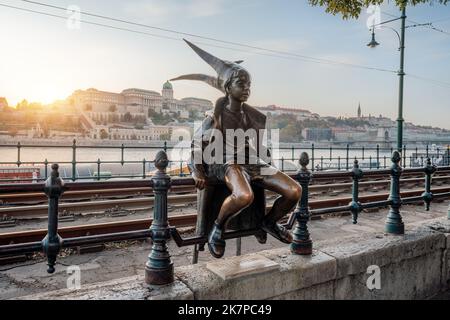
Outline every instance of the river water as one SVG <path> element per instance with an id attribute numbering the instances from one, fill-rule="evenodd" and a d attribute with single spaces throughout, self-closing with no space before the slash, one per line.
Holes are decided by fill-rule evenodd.
<path id="1" fill-rule="evenodd" d="M 14 166 L 20 158 L 21 166 L 35 166 L 44 167 L 43 162 L 47 160 L 48 164 L 59 163 L 62 169 L 67 172 L 64 176 L 71 176 L 73 156 L 77 162 L 76 170 L 84 170 L 84 173 L 77 173 L 77 175 L 86 175 L 91 176 L 97 171 L 108 171 L 114 174 L 127 175 L 138 175 L 154 169 L 152 162 L 157 152 L 164 148 L 152 147 L 125 147 L 122 151 L 121 147 L 88 147 L 76 146 L 75 156 L 71 146 L 59 147 L 55 146 L 51 147 L 22 146 L 20 150 L 15 146 L 1 146 L 0 151 L 0 167 Z M 377 150 L 376 147 L 356 148 L 350 148 L 347 152 L 346 147 L 316 148 L 312 150 L 310 146 L 302 148 L 287 148 L 272 152 L 274 159 L 285 159 L 275 164 L 280 168 L 287 170 L 294 170 L 301 153 L 305 151 L 311 158 L 314 153 L 314 160 L 310 161 L 309 169 L 313 166 L 317 170 L 338 169 L 346 169 L 348 165 L 351 169 L 354 158 L 358 159 L 362 168 L 373 168 L 390 166 L 391 147 Z M 180 167 L 180 160 L 184 166 L 190 155 L 189 144 L 185 144 L 180 147 L 170 148 L 167 151 L 172 168 Z M 406 148 L 406 167 L 422 165 L 426 154 L 426 150 Z M 441 165 L 449 159 L 448 150 L 430 148 L 428 152 L 434 163 Z M 100 158 L 101 166 L 100 170 L 97 163 Z M 420 153 L 418 158 L 414 157 L 416 152 Z"/>

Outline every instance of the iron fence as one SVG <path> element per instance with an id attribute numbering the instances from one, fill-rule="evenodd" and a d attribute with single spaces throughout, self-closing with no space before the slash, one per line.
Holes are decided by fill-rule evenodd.
<path id="1" fill-rule="evenodd" d="M 437 171 L 446 171 L 450 170 L 449 166 L 440 167 L 433 165 L 431 159 L 427 158 L 423 167 L 417 168 L 402 168 L 400 164 L 402 159 L 399 151 L 394 151 L 390 157 L 391 165 L 388 169 L 362 170 L 357 159 L 353 160 L 352 169 L 339 172 L 312 172 L 308 167 L 311 160 L 306 152 L 302 153 L 299 160 L 301 167 L 299 171 L 291 176 L 297 180 L 303 189 L 302 196 L 296 208 L 284 225 L 289 229 L 293 229 L 293 242 L 290 249 L 293 254 L 308 255 L 312 253 L 313 244 L 308 228 L 308 222 L 311 216 L 339 212 L 352 212 L 352 223 L 357 223 L 358 217 L 362 210 L 372 208 L 390 207 L 385 226 L 385 232 L 393 234 L 404 234 L 404 226 L 400 212 L 401 204 L 423 201 L 427 211 L 435 198 L 450 198 L 450 192 L 445 191 L 440 193 L 434 194 L 431 189 L 431 181 L 433 174 Z M 146 283 L 160 285 L 172 282 L 174 278 L 173 264 L 166 243 L 171 237 L 178 246 L 195 246 L 193 262 L 197 261 L 199 247 L 204 245 L 207 241 L 207 237 L 201 235 L 183 238 L 176 228 L 169 225 L 168 220 L 168 192 L 171 186 L 188 185 L 193 185 L 194 181 L 190 178 L 171 178 L 166 172 L 168 164 L 166 152 L 161 150 L 156 156 L 155 161 L 157 170 L 148 182 L 148 186 L 153 190 L 155 204 L 151 229 L 69 238 L 63 239 L 58 234 L 58 209 L 59 199 L 69 184 L 72 191 L 77 188 L 86 189 L 101 186 L 102 182 L 89 182 L 66 184 L 59 175 L 59 164 L 52 164 L 50 177 L 44 183 L 19 185 L 15 184 L 1 185 L 0 194 L 21 192 L 44 191 L 48 198 L 48 229 L 47 236 L 40 242 L 6 245 L 0 246 L 0 256 L 15 255 L 38 251 L 42 251 L 47 255 L 48 272 L 52 274 L 55 270 L 56 257 L 62 248 L 129 239 L 152 238 L 152 246 L 148 261 L 145 266 Z M 352 179 L 352 201 L 347 205 L 310 210 L 308 205 L 309 193 L 309 185 L 312 177 L 317 178 L 347 178 Z M 359 192 L 359 181 L 364 177 L 379 176 L 390 175 L 391 179 L 390 193 L 388 199 L 364 203 L 360 203 Z M 419 196 L 401 198 L 400 189 L 400 177 L 404 173 L 424 174 L 424 192 Z M 228 231 L 224 233 L 224 239 L 238 239 L 238 255 L 240 251 L 240 238 L 258 233 L 259 229 Z M 123 188 L 132 185 L 132 181 L 117 182 Z"/>
<path id="2" fill-rule="evenodd" d="M 74 139 L 72 145 L 23 145 L 19 142 L 15 145 L 0 145 L 0 154 L 6 155 L 5 148 L 15 149 L 17 157 L 12 161 L 0 161 L 0 182 L 24 182 L 28 181 L 37 182 L 47 180 L 51 163 L 58 163 L 61 177 L 75 181 L 90 181 L 110 179 L 132 179 L 147 178 L 156 171 L 152 158 L 157 150 L 163 150 L 167 153 L 174 153 L 181 156 L 169 157 L 168 175 L 184 177 L 187 173 L 187 160 L 180 155 L 190 154 L 190 147 L 170 147 L 167 141 L 163 142 L 161 146 L 135 146 L 127 145 L 113 146 L 99 145 L 93 146 L 79 145 Z M 393 148 L 382 147 L 378 144 L 373 146 L 354 147 L 349 145 L 322 147 L 313 144 L 304 147 L 290 146 L 281 146 L 275 149 L 269 148 L 273 157 L 273 163 L 283 172 L 294 172 L 298 170 L 297 160 L 302 152 L 307 152 L 310 156 L 308 167 L 311 171 L 334 171 L 350 170 L 354 160 L 358 160 L 360 167 L 365 170 L 388 169 Z M 410 148 L 405 145 L 402 151 L 401 163 L 403 167 L 423 167 L 428 157 L 432 164 L 440 166 L 450 166 L 450 144 L 442 148 L 428 145 L 423 148 Z M 55 148 L 54 152 L 69 154 L 71 159 L 67 161 L 60 161 L 60 159 L 43 159 L 23 160 L 24 150 L 33 148 L 44 149 Z M 117 160 L 94 159 L 80 160 L 81 151 L 84 158 L 89 158 L 93 150 L 111 150 L 121 158 Z M 10 178 L 5 174 L 8 169 L 15 168 L 31 168 L 37 172 L 35 176 Z M 145 152 L 148 156 L 138 160 L 135 154 Z M 126 158 L 134 158 L 130 160 Z"/>

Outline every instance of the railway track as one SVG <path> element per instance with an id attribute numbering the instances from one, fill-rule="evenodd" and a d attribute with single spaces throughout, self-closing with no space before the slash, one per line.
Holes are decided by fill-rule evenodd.
<path id="1" fill-rule="evenodd" d="M 85 188 L 77 188 L 77 190 L 71 190 L 71 188 L 62 195 L 60 199 L 60 203 L 68 202 L 91 201 L 105 199 L 123 199 L 135 197 L 149 197 L 153 195 L 153 192 L 149 182 L 145 180 L 137 180 L 135 181 L 127 182 L 127 185 L 121 188 L 111 188 L 107 187 L 99 189 Z M 33 205 L 46 203 L 48 199 L 42 191 L 25 193 L 21 191 L 16 193 L 10 193 L 0 194 L 0 207 L 19 205 Z M 311 189 L 316 186 L 329 185 L 334 188 L 341 185 L 347 187 L 352 186 L 349 182 L 349 177 L 343 177 L 331 178 L 313 174 L 313 178 L 311 182 Z M 170 194 L 186 194 L 195 192 L 195 187 L 192 185 L 175 185 L 169 191 Z M 381 174 L 371 174 L 370 177 L 364 178 L 359 181 L 363 187 L 366 183 L 373 185 L 377 182 L 383 181 L 387 181 L 385 175 Z M 434 174 L 433 181 L 438 181 L 443 179 L 443 181 L 450 180 L 450 170 L 442 170 Z M 402 175 L 402 182 L 411 179 L 425 180 L 423 174 L 405 172 Z M 74 186 L 84 184 L 82 183 L 70 183 Z M 20 183 L 16 188 L 20 190 Z M 449 177 L 448 179 L 441 177 Z"/>
<path id="2" fill-rule="evenodd" d="M 100 214 L 108 214 L 117 215 L 140 211 L 147 211 L 151 210 L 154 204 L 154 198 L 149 190 L 150 196 L 142 193 L 134 197 L 128 196 L 124 198 L 111 198 L 100 200 L 87 200 L 75 202 L 73 201 L 67 202 L 61 201 L 59 205 L 60 216 L 65 217 L 84 216 Z M 38 218 L 46 219 L 48 212 L 48 204 L 28 205 L 8 205 L 4 204 L 0 209 L 0 216 L 5 220 L 15 219 L 19 220 L 34 219 Z M 174 194 L 168 197 L 169 206 L 174 206 L 182 204 L 195 205 L 197 198 L 196 193 L 186 193 L 194 190 L 191 186 L 178 186 L 175 190 Z M 353 183 L 333 183 L 322 185 L 310 185 L 309 192 L 313 199 L 315 195 L 329 193 L 336 196 L 340 192 L 351 189 Z M 390 184 L 390 180 L 372 181 L 360 182 L 359 186 L 361 191 L 373 190 L 377 191 L 388 188 Z M 401 180 L 403 189 L 419 186 L 423 183 L 424 178 L 408 178 Z M 433 187 L 450 184 L 450 176 L 438 176 L 433 178 Z M 79 191 L 72 191 L 72 197 L 79 196 Z M 112 191 L 118 193 L 125 190 L 114 189 Z M 268 197 L 275 196 L 272 192 L 267 192 Z M 111 190 L 96 190 L 99 192 Z M 20 196 L 24 197 L 28 194 L 21 194 Z M 30 196 L 34 197 L 35 193 Z"/>
<path id="3" fill-rule="evenodd" d="M 63 238 L 70 238 L 105 234 L 141 230 L 145 230 L 149 228 L 153 220 L 150 217 L 145 219 L 140 219 L 102 223 L 90 224 L 66 227 L 62 227 L 58 229 L 58 234 Z M 44 238 L 47 233 L 47 229 L 37 229 L 39 230 L 9 232 L 0 234 L 0 245 L 17 244 L 40 241 Z M 351 201 L 351 197 L 341 197 L 337 198 L 317 200 L 313 200 L 309 202 L 311 210 L 330 207 L 345 206 Z M 169 216 L 169 224 L 174 227 L 191 227 L 195 225 L 197 216 L 194 214 L 187 214 L 185 215 L 177 215 Z M 366 203 L 387 200 L 389 193 L 376 193 L 378 194 L 361 196 L 359 199 L 361 203 Z M 401 192 L 401 198 L 415 197 L 420 196 L 423 192 L 422 188 L 415 190 L 410 190 Z M 441 193 L 450 192 L 450 186 L 446 186 L 432 189 L 434 193 Z M 269 210 L 270 206 L 265 209 Z"/>

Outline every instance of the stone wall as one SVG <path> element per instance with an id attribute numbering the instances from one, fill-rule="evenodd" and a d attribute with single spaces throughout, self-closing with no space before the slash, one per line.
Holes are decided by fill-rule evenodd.
<path id="1" fill-rule="evenodd" d="M 234 299 L 238 300 L 247 299 L 420 299 L 429 298 L 450 287 L 450 219 L 436 219 L 420 225 L 409 225 L 404 236 L 394 236 L 381 233 L 369 233 L 333 240 L 314 243 L 315 250 L 311 256 L 302 256 L 292 255 L 288 248 L 263 251 L 256 254 L 222 260 L 228 264 L 231 260 L 264 257 L 278 264 L 278 269 L 250 274 L 224 280 L 209 269 L 207 264 L 190 265 L 175 268 L 176 282 L 170 285 L 162 287 L 149 287 L 144 284 L 143 277 L 131 277 L 88 286 L 76 291 L 64 290 L 24 297 L 20 299 Z M 368 271 L 369 266 L 378 266 L 380 271 L 380 289 L 368 289 L 367 281 L 374 273 Z"/>

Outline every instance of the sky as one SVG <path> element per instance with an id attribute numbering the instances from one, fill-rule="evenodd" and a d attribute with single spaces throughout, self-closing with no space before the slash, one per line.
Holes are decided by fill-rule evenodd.
<path id="1" fill-rule="evenodd" d="M 82 23 L 78 26 L 72 13 L 15 0 L 0 0 L 2 4 L 42 11 L 69 18 L 61 19 L 0 6 L 0 96 L 5 96 L 11 106 L 24 99 L 46 103 L 69 96 L 74 90 L 92 88 L 115 92 L 132 87 L 160 91 L 165 80 L 187 73 L 216 74 L 180 38 L 185 37 L 216 56 L 228 60 L 244 60 L 243 66 L 252 74 L 252 93 L 248 103 L 255 106 L 274 105 L 306 109 L 324 116 L 355 116 L 359 102 L 364 115 L 383 115 L 396 120 L 398 109 L 398 77 L 395 72 L 399 67 L 398 38 L 392 30 L 384 28 L 376 31 L 376 39 L 380 44 L 375 50 L 367 47 L 370 37 L 367 21 L 373 15 L 364 10 L 358 19 L 343 20 L 341 16 L 328 14 L 323 7 L 312 7 L 306 1 L 284 0 L 109 0 L 97 1 L 75 0 L 38 0 L 44 3 L 63 7 L 76 6 L 83 11 L 168 29 L 295 54 L 288 56 L 135 26 L 82 15 L 80 19 L 173 38 L 169 39 Z M 406 28 L 404 111 L 405 120 L 416 124 L 437 126 L 450 129 L 450 5 L 426 4 L 407 8 L 408 20 L 424 23 L 432 22 L 435 27 L 449 33 L 437 32 L 425 27 Z M 179 81 L 173 83 L 175 98 L 192 96 L 214 100 L 221 96 L 220 92 L 201 82 Z M 391 15 L 400 16 L 400 12 L 390 1 L 381 6 L 381 21 L 392 19 Z M 393 72 L 351 67 L 348 64 L 374 67 Z M 304 60 L 302 56 L 321 59 L 319 64 Z M 398 30 L 401 22 L 395 21 L 387 25 Z M 323 59 L 345 63 L 348 65 L 323 63 Z M 413 75 L 432 80 L 420 80 Z"/>

